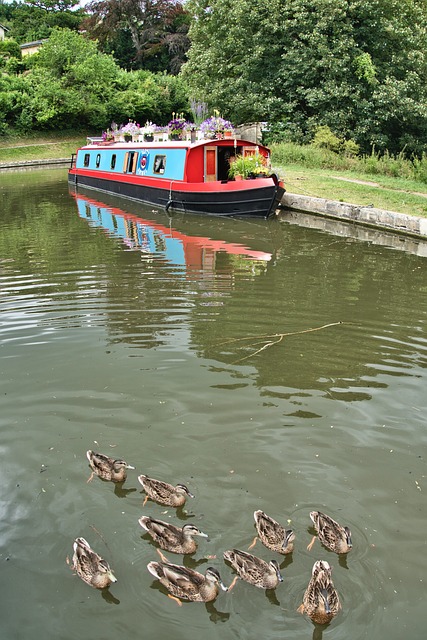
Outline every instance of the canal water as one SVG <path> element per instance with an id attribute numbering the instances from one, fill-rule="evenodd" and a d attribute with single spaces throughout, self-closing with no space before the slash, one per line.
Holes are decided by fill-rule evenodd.
<path id="1" fill-rule="evenodd" d="M 0 178 L 0 393 L 1 400 L 0 637 L 8 640 L 98 638 L 255 639 L 310 639 L 383 640 L 424 638 L 427 565 L 426 500 L 427 382 L 427 258 L 420 256 L 418 243 L 372 235 L 361 241 L 351 228 L 314 229 L 286 217 L 271 221 L 216 220 L 184 215 L 169 217 L 165 212 L 89 192 L 73 194 L 68 191 L 65 169 L 2 174 Z M 253 511 L 261 509 L 296 532 L 293 556 L 282 558 L 257 543 L 252 552 L 267 560 L 279 559 L 284 580 L 272 594 L 240 581 L 230 593 L 221 592 L 214 604 L 186 603 L 180 608 L 148 572 L 147 563 L 157 558 L 156 547 L 137 523 L 143 513 L 177 524 L 191 522 L 210 535 L 184 563 L 201 571 L 213 565 L 229 585 L 235 573 L 221 558 L 227 548 L 247 549 L 254 537 Z M 343 608 L 328 627 L 318 627 L 297 611 L 316 559 L 328 560 Z M 89 587 L 69 567 L 75 537 L 82 536 L 111 564 L 118 581 L 103 593 Z M 311 510 L 322 510 L 352 530 L 353 550 L 340 558 L 316 542 L 310 552 Z M 137 476 L 142 473 L 174 483 L 185 482 L 195 497 L 178 510 L 144 501 Z M 121 487 L 88 476 L 87 448 L 124 459 L 136 468 Z M 182 563 L 184 557 L 166 553 L 173 562 Z"/>

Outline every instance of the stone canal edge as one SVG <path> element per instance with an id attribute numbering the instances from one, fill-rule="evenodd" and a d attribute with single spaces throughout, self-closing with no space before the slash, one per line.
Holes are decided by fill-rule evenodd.
<path id="1" fill-rule="evenodd" d="M 413 236 L 422 239 L 427 239 L 427 218 L 394 212 L 376 208 L 371 206 L 361 206 L 348 203 L 286 192 L 281 201 L 281 210 L 297 211 L 338 220 L 382 229 L 394 232 Z"/>

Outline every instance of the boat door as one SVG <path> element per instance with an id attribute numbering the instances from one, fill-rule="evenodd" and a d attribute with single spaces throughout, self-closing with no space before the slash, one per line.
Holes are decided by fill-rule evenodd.
<path id="1" fill-rule="evenodd" d="M 205 182 L 208 182 L 217 180 L 217 146 L 206 146 L 204 149 L 204 176 Z"/>

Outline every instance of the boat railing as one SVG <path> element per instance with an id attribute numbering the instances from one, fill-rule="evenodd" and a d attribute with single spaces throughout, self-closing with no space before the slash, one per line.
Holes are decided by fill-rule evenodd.
<path id="1" fill-rule="evenodd" d="M 75 167 L 76 155 L 77 155 L 76 153 L 72 153 L 71 155 L 70 166 L 71 169 Z"/>
<path id="2" fill-rule="evenodd" d="M 101 144 L 104 140 L 102 137 L 88 136 L 87 137 L 87 144 L 90 145 L 97 145 Z"/>

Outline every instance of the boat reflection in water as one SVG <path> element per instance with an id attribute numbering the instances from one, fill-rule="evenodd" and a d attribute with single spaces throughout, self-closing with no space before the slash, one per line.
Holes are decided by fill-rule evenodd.
<path id="1" fill-rule="evenodd" d="M 147 254 L 156 255 L 170 264 L 183 268 L 188 276 L 192 271 L 215 272 L 218 267 L 217 263 L 220 256 L 227 255 L 228 270 L 232 271 L 233 267 L 257 273 L 265 270 L 269 262 L 274 261 L 276 251 L 273 247 L 273 235 L 277 239 L 277 233 L 271 231 L 271 221 L 262 220 L 242 221 L 243 220 L 202 218 L 196 214 L 176 214 L 171 218 L 164 212 L 144 208 L 141 215 L 141 204 L 126 202 L 126 210 L 117 206 L 117 198 L 104 195 L 102 199 L 111 203 L 101 202 L 81 193 L 81 188 L 78 194 L 71 189 L 71 193 L 75 198 L 80 217 L 90 222 L 91 226 L 100 227 L 113 237 L 121 239 L 130 250 L 138 250 Z M 134 207 L 139 213 L 131 212 Z"/>

